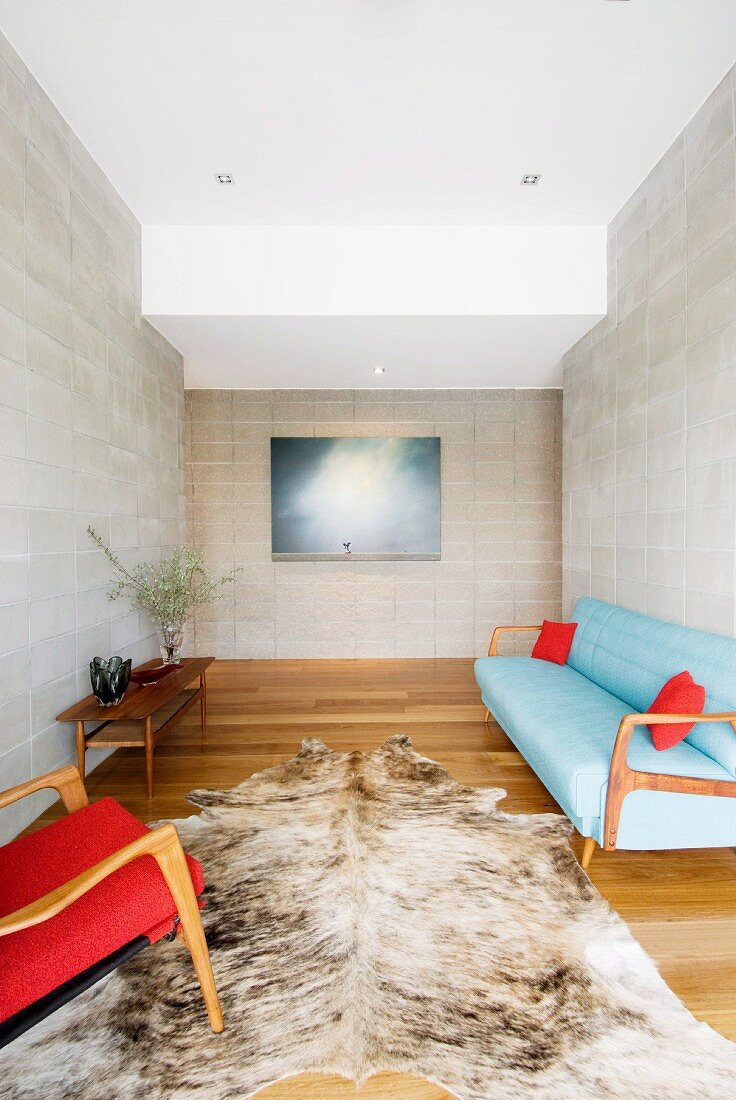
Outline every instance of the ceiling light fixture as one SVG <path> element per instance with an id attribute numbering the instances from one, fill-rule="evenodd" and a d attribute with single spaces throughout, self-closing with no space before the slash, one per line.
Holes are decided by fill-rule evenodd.
<path id="1" fill-rule="evenodd" d="M 373 368 L 373 373 L 377 375 L 379 375 L 385 373 L 385 368 L 383 367 L 377 367 Z"/>
<path id="2" fill-rule="evenodd" d="M 216 179 L 219 184 L 234 184 L 234 179 L 232 175 L 225 173 L 216 173 L 215 176 Z"/>
<path id="3" fill-rule="evenodd" d="M 535 186 L 539 183 L 541 179 L 541 175 L 537 174 L 527 174 L 522 177 L 521 185 L 526 186 Z"/>

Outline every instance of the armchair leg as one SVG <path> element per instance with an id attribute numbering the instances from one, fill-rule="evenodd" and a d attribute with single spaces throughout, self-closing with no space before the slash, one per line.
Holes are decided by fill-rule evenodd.
<path id="1" fill-rule="evenodd" d="M 486 706 L 484 717 L 484 724 L 489 725 L 491 718 L 491 714 L 490 710 Z"/>
<path id="2" fill-rule="evenodd" d="M 180 919 L 184 940 L 190 952 L 199 982 L 212 1031 L 218 1033 L 223 1030 L 223 1019 L 200 913 L 183 850 L 178 838 L 162 850 L 153 853 L 163 874 L 175 902 Z"/>
<path id="3" fill-rule="evenodd" d="M 589 865 L 596 846 L 596 842 L 593 837 L 586 837 L 585 840 L 581 861 L 580 861 L 582 869 L 587 871 Z"/>

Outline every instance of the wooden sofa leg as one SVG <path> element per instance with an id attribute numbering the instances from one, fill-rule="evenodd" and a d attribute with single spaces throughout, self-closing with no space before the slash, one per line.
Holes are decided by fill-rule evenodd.
<path id="1" fill-rule="evenodd" d="M 581 861 L 581 866 L 583 870 L 587 870 L 596 846 L 596 842 L 593 837 L 586 837 L 585 840 Z"/>
<path id="2" fill-rule="evenodd" d="M 161 851 L 154 854 L 173 897 L 181 922 L 184 940 L 190 952 L 200 985 L 211 1028 L 216 1033 L 223 1031 L 223 1019 L 210 959 L 199 910 L 184 852 L 177 837 L 171 844 Z"/>
<path id="3" fill-rule="evenodd" d="M 484 720 L 484 724 L 489 724 L 491 719 L 491 713 L 488 707 L 485 708 Z"/>

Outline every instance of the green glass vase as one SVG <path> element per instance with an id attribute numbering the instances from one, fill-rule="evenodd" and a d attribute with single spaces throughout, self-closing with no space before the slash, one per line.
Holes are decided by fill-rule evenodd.
<path id="1" fill-rule="evenodd" d="M 132 663 L 131 659 L 123 660 L 119 655 L 105 659 L 96 656 L 90 663 L 90 676 L 93 692 L 101 706 L 108 707 L 117 705 L 123 697 L 129 683 Z"/>

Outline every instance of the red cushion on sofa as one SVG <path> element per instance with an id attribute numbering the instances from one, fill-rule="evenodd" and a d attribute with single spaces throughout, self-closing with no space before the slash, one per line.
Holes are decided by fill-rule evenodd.
<path id="1" fill-rule="evenodd" d="M 550 621 L 545 619 L 539 636 L 533 648 L 531 656 L 561 665 L 566 664 L 571 647 L 577 623 L 565 623 Z"/>
<path id="2" fill-rule="evenodd" d="M 688 714 L 703 713 L 706 695 L 704 686 L 695 683 L 689 671 L 684 671 L 667 681 L 647 711 L 657 713 Z M 692 729 L 696 723 L 670 724 L 649 725 L 649 728 L 655 748 L 661 751 L 673 747 L 682 741 Z"/>
<path id="3" fill-rule="evenodd" d="M 146 935 L 152 943 L 173 929 L 176 907 L 154 857 L 146 855 L 126 865 L 48 921 L 0 938 L 0 1022 L 11 1016 L 139 936 Z M 111 798 L 105 798 L 26 836 L 21 837 L 0 848 L 0 916 L 8 915 L 55 889 L 150 830 Z M 196 895 L 205 889 L 200 863 L 187 856 Z"/>

